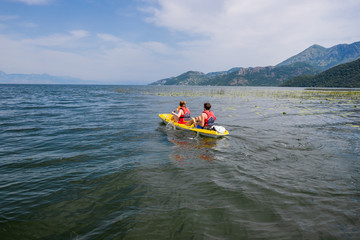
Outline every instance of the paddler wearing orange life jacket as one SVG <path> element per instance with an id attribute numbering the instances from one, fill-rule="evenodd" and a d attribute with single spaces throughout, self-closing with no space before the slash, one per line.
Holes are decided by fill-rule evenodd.
<path id="1" fill-rule="evenodd" d="M 180 101 L 179 106 L 177 110 L 172 112 L 173 118 L 171 118 L 177 122 L 177 123 L 181 124 L 185 124 L 189 121 L 191 120 L 191 115 L 190 117 L 191 112 L 190 111 L 186 106 L 186 102 L 184 101 Z"/>
<path id="2" fill-rule="evenodd" d="M 195 127 L 202 129 L 202 128 L 209 129 L 213 126 L 216 119 L 216 118 L 213 112 L 209 110 L 212 108 L 210 103 L 204 103 L 204 110 L 201 114 L 201 115 L 195 118 L 192 118 L 192 120 L 185 124 L 188 125 L 194 124 Z"/>

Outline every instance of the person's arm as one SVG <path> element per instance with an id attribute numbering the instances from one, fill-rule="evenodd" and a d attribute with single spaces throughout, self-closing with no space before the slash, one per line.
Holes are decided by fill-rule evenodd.
<path id="1" fill-rule="evenodd" d="M 177 112 L 179 113 L 172 112 L 171 114 L 177 117 L 178 118 L 180 118 L 181 114 L 182 116 L 183 110 L 181 109 Z"/>
<path id="2" fill-rule="evenodd" d="M 198 123 L 196 123 L 202 127 L 204 127 L 206 115 L 207 114 L 203 113 L 198 117 Z"/>

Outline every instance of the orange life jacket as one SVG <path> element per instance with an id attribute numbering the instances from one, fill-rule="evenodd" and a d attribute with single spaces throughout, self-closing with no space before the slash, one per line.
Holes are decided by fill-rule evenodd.
<path id="1" fill-rule="evenodd" d="M 191 120 L 190 114 L 191 114 L 190 110 L 189 109 L 185 107 L 182 107 L 178 110 L 182 109 L 183 110 L 183 114 L 179 117 L 179 119 L 178 123 L 180 124 L 184 124 L 189 121 Z"/>
<path id="2" fill-rule="evenodd" d="M 207 117 L 204 121 L 204 127 L 209 127 L 213 126 L 216 119 L 216 118 L 213 112 L 209 111 L 210 110 L 206 110 L 202 112 L 204 113 L 208 116 Z"/>

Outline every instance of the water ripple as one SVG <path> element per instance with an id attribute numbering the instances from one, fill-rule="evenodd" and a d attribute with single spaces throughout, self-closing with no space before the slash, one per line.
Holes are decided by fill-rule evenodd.
<path id="1" fill-rule="evenodd" d="M 301 89 L 253 88 L 225 87 L 221 89 L 212 87 L 98 86 L 0 85 L 0 239 L 144 239 L 262 239 L 357 239 L 359 235 L 360 189 L 360 165 L 358 159 L 360 149 L 359 114 L 359 98 L 348 99 L 317 94 L 313 96 Z M 211 101 L 218 123 L 229 129 L 230 137 L 219 139 L 205 138 L 169 128 L 162 124 L 156 114 L 170 112 L 184 99 L 194 115 L 201 114 L 203 102 Z"/>

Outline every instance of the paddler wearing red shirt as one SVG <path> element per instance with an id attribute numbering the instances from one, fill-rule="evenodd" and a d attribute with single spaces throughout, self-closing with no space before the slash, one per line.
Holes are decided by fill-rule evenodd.
<path id="1" fill-rule="evenodd" d="M 171 114 L 173 115 L 172 120 L 174 120 L 178 123 L 181 124 L 185 124 L 189 121 L 191 120 L 191 115 L 190 117 L 191 112 L 190 111 L 186 106 L 186 102 L 184 101 L 180 101 L 179 106 L 177 110 L 178 111 L 173 111 Z"/>
<path id="2" fill-rule="evenodd" d="M 191 126 L 189 125 L 194 124 L 195 127 L 203 129 L 202 128 L 208 129 L 212 127 L 213 126 L 216 119 L 216 118 L 213 112 L 209 110 L 211 109 L 211 103 L 204 103 L 204 111 L 202 112 L 200 116 L 193 118 L 187 123 L 185 124 Z"/>

